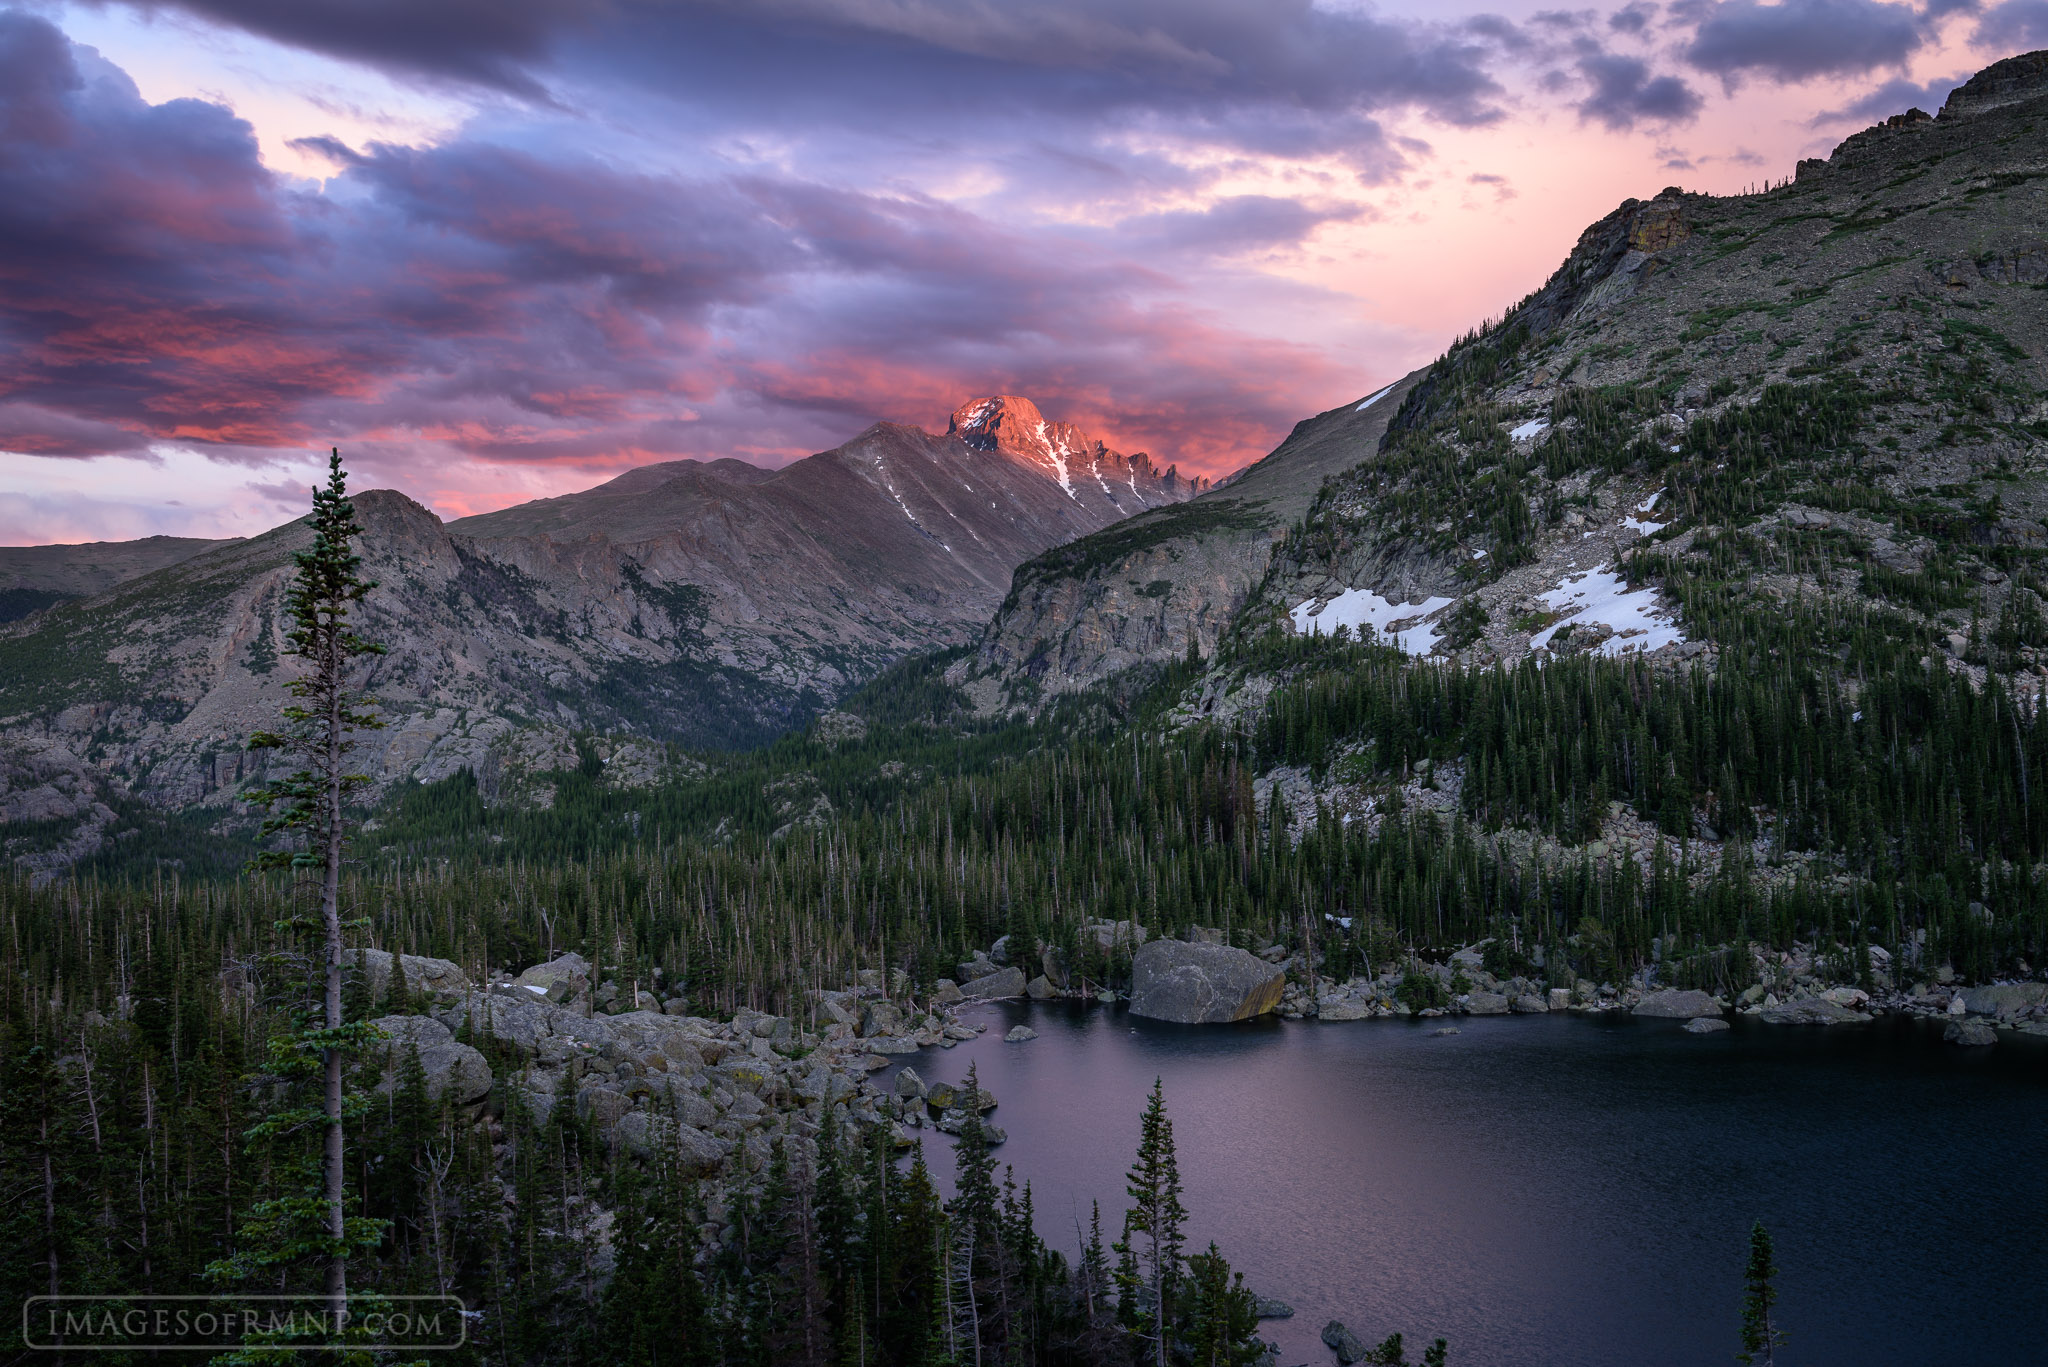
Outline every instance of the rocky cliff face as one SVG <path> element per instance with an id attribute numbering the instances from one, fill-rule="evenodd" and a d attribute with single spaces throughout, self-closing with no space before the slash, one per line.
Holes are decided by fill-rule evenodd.
<path id="1" fill-rule="evenodd" d="M 379 785 L 475 770 L 488 796 L 548 799 L 530 776 L 578 762 L 572 732 L 587 731 L 698 745 L 751 742 L 789 727 L 906 653 L 971 641 L 1024 559 L 1138 511 L 1180 501 L 1201 486 L 1045 422 L 1027 401 L 1003 397 L 966 406 L 1002 419 L 940 435 L 882 423 L 842 446 L 771 473 L 736 461 L 645 466 L 596 489 L 444 525 L 426 509 L 392 490 L 358 495 L 365 573 L 379 584 L 362 606 L 366 633 L 389 648 L 362 675 L 390 725 L 362 738 L 361 761 Z M 0 798 L 55 819 L 93 820 L 107 797 L 132 797 L 164 810 L 211 804 L 227 812 L 265 759 L 243 750 L 246 735 L 275 721 L 293 662 L 281 654 L 283 597 L 305 529 L 295 523 L 121 579 L 90 598 L 56 604 L 0 628 L 0 743 L 12 757 Z M 659 750 L 619 738 L 599 744 L 608 767 L 639 782 L 660 773 Z"/>
<path id="2" fill-rule="evenodd" d="M 1184 657 L 1192 644 L 1210 653 L 1263 578 L 1274 546 L 1307 511 L 1325 479 L 1371 457 L 1415 378 L 1410 377 L 1299 424 L 1282 444 L 1262 460 L 1184 503 L 1147 512 L 1022 564 L 972 658 L 956 667 L 950 677 L 986 708 L 1087 686 L 1133 665 Z"/>

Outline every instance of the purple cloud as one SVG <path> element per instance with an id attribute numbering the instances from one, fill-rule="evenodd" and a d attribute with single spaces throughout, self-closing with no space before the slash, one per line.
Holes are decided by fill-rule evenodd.
<path id="1" fill-rule="evenodd" d="M 935 421 L 969 392 L 1022 391 L 1095 432 L 1207 470 L 1227 468 L 1351 384 L 1313 350 L 1238 334 L 1191 305 L 1184 282 L 1146 260 L 1286 248 L 1353 210 L 1264 195 L 1222 200 L 1201 212 L 1132 215 L 1111 230 L 1023 230 L 910 192 L 864 193 L 789 177 L 653 175 L 464 137 L 425 149 L 307 140 L 338 172 L 321 194 L 268 172 L 249 126 L 222 107 L 192 100 L 150 105 L 122 73 L 38 18 L 0 13 L 0 447 L 53 456 L 132 452 L 166 440 L 253 462 L 280 448 L 347 444 L 371 469 L 428 473 L 445 451 L 498 462 L 616 465 L 675 455 L 785 457 L 835 443 L 878 417 Z"/>
<path id="2" fill-rule="evenodd" d="M 1693 67 L 1732 82 L 1754 73 L 1785 84 L 1822 76 L 1851 76 L 1901 64 L 1927 40 L 1927 20 L 1915 10 L 1878 0 L 1786 0 L 1766 5 L 1753 0 L 1725 0 L 1696 7 L 1699 23 L 1683 55 Z"/>
<path id="3" fill-rule="evenodd" d="M 1648 64 L 1636 57 L 1596 51 L 1580 58 L 1576 66 L 1591 90 L 1577 106 L 1580 117 L 1618 131 L 1633 128 L 1638 121 L 1681 123 L 1696 117 L 1705 101 L 1682 80 L 1670 75 L 1651 76 Z"/>
<path id="4" fill-rule="evenodd" d="M 2048 0 L 2004 0 L 1985 11 L 1972 36 L 1976 45 L 2013 50 L 2048 44 Z"/>

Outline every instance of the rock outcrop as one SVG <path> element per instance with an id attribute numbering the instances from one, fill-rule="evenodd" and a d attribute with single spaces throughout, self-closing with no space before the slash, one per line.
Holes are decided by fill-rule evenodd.
<path id="1" fill-rule="evenodd" d="M 1246 951 L 1229 946 L 1157 940 L 1141 947 L 1134 956 L 1129 1010 L 1135 1015 L 1159 1020 L 1192 1024 L 1243 1021 L 1277 1008 L 1285 985 L 1285 973 Z"/>
<path id="2" fill-rule="evenodd" d="M 2022 982 L 2018 983 L 1986 985 L 1967 989 L 1960 995 L 1966 1010 L 1972 1014 L 2000 1017 L 2009 1017 L 2031 1008 L 2048 1004 L 2048 982 Z"/>
<path id="3" fill-rule="evenodd" d="M 1946 1023 L 1943 1037 L 1946 1042 L 1962 1046 L 1977 1047 L 1991 1046 L 1997 1044 L 1997 1031 L 1984 1021 L 1962 1018 L 1953 1019 Z"/>
<path id="4" fill-rule="evenodd" d="M 965 998 L 990 1000 L 1024 996 L 1028 985 L 1022 969 L 1012 966 L 960 983 L 958 989 Z"/>
<path id="5" fill-rule="evenodd" d="M 493 1088 L 493 1074 L 483 1054 L 473 1047 L 456 1041 L 451 1030 L 442 1021 L 426 1016 L 393 1015 L 376 1019 L 370 1023 L 389 1037 L 385 1047 L 384 1078 L 376 1090 L 387 1093 L 399 1084 L 409 1055 L 416 1051 L 424 1076 L 425 1086 L 429 1096 L 463 1106 L 482 1100 Z"/>
<path id="6" fill-rule="evenodd" d="M 1664 990 L 1645 994 L 1634 1007 L 1634 1015 L 1646 1017 L 1687 1020 L 1706 1017 L 1718 1017 L 1723 1014 L 1723 1007 L 1707 992 L 1696 990 Z"/>

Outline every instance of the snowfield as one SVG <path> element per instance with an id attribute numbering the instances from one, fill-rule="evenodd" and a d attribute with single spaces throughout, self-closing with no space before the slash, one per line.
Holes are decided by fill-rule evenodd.
<path id="1" fill-rule="evenodd" d="M 1339 625 L 1349 627 L 1356 637 L 1396 645 L 1407 654 L 1426 657 L 1434 648 L 1439 638 L 1435 626 L 1415 620 L 1435 614 L 1456 601 L 1446 597 L 1430 597 L 1417 604 L 1395 604 L 1367 590 L 1350 589 L 1330 599 L 1320 613 L 1312 613 L 1316 599 L 1306 600 L 1289 611 L 1298 632 L 1305 634 L 1334 633 Z M 1410 625 L 1389 635 L 1388 627 L 1403 621 Z"/>
<path id="2" fill-rule="evenodd" d="M 1552 610 L 1570 613 L 1565 620 L 1552 624 L 1530 640 L 1531 651 L 1545 649 L 1561 628 L 1603 625 L 1615 632 L 1593 652 L 1611 657 L 1633 651 L 1653 651 L 1685 640 L 1682 631 L 1658 603 L 1655 589 L 1647 586 L 1631 591 L 1614 567 L 1609 567 L 1566 576 L 1555 589 L 1541 596 L 1541 601 Z"/>

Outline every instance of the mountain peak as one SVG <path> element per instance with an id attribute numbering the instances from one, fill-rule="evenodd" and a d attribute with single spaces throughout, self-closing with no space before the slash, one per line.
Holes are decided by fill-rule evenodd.
<path id="1" fill-rule="evenodd" d="M 1072 423 L 1048 421 L 1032 400 L 1014 395 L 996 395 L 967 401 L 952 414 L 947 433 L 971 449 L 1000 453 L 1055 480 L 1070 498 L 1080 497 L 1077 486 L 1095 488 L 1126 512 L 1188 497 L 1209 487 L 1205 478 L 1183 479 L 1172 465 L 1160 473 L 1144 452 L 1126 456 L 1093 439 Z M 1115 493 L 1116 485 L 1128 490 L 1128 500 Z"/>
<path id="2" fill-rule="evenodd" d="M 1003 451 L 1040 460 L 1092 452 L 1096 444 L 1072 423 L 1049 423 L 1032 400 L 1015 395 L 1000 395 L 970 400 L 953 413 L 947 434 L 957 436 L 973 449 Z"/>

